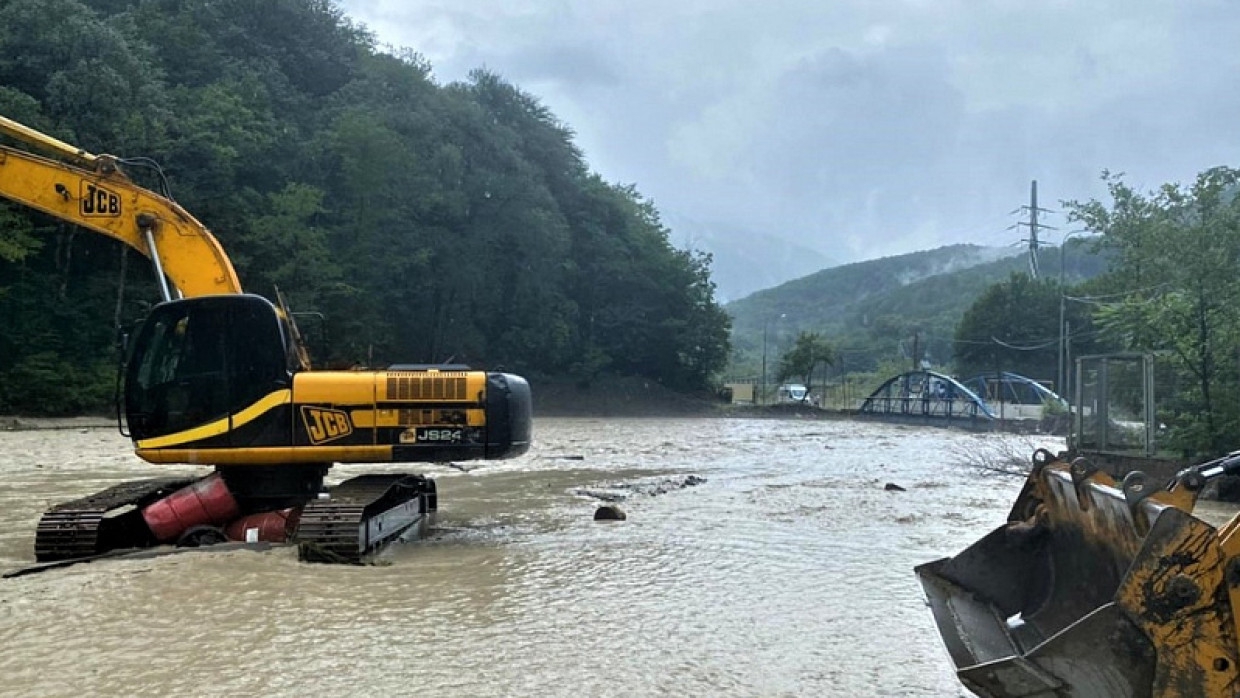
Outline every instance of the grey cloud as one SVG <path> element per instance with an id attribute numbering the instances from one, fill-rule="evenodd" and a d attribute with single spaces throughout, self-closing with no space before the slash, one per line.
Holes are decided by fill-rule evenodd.
<path id="1" fill-rule="evenodd" d="M 1219 164 L 1240 165 L 1240 51 L 1240 6 L 1230 2 L 1182 3 L 1166 0 L 1024 3 L 955 0 L 849 1 L 636 0 L 632 2 L 507 0 L 450 1 L 348 0 L 342 7 L 388 41 L 424 52 L 442 79 L 451 81 L 484 64 L 534 93 L 575 130 L 592 166 L 610 179 L 634 183 L 674 219 L 780 236 L 844 261 L 957 242 L 1005 245 L 1019 238 L 1008 212 L 1026 201 L 1029 179 L 1039 179 L 1044 204 L 1105 195 L 1097 177 L 1104 168 L 1128 173 L 1132 182 L 1149 188 Z"/>
<path id="2" fill-rule="evenodd" d="M 552 44 L 514 51 L 502 65 L 511 67 L 512 75 L 539 81 L 551 81 L 561 84 L 574 91 L 597 87 L 616 87 L 621 81 L 620 71 L 612 60 L 591 47 L 579 45 L 556 45 Z"/>

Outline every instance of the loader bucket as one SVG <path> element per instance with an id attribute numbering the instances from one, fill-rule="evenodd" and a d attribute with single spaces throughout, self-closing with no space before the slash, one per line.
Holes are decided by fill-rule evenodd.
<path id="1" fill-rule="evenodd" d="M 1198 696 L 1235 696 L 1238 692 L 1236 630 L 1229 585 L 1224 583 L 1224 559 L 1216 530 L 1170 502 L 1176 498 L 1134 473 L 1121 487 L 1104 474 L 1049 459 L 1035 466 L 1006 524 L 957 555 L 916 568 L 940 633 L 964 686 L 986 698 L 1073 696 L 1096 698 Z"/>

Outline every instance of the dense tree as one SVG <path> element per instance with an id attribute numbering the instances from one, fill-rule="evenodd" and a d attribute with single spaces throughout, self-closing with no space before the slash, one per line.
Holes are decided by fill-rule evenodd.
<path id="1" fill-rule="evenodd" d="M 15 211 L 11 205 L 0 203 L 0 262 L 14 262 L 22 260 L 29 254 L 41 247 L 41 240 L 34 235 L 30 220 L 19 212 Z"/>

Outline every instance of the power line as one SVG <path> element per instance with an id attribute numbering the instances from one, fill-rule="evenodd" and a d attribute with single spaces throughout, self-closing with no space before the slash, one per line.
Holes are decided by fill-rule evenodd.
<path id="1" fill-rule="evenodd" d="M 1085 303 L 1093 303 L 1098 305 L 1102 305 L 1099 301 L 1115 298 L 1122 298 L 1128 296 L 1140 294 L 1165 288 L 1171 285 L 1169 281 L 1151 286 L 1113 293 L 1085 296 L 1065 296 L 1065 299 Z"/>
<path id="2" fill-rule="evenodd" d="M 1058 341 L 1058 337 L 1050 338 L 1037 338 L 1030 341 L 1037 345 L 1028 349 L 1007 343 L 992 336 L 991 340 L 966 340 L 927 334 L 925 338 L 947 343 L 989 346 L 999 344 L 1018 350 L 1033 350 Z M 1070 339 L 1093 337 L 1102 334 L 1104 330 L 1100 329 L 1092 329 L 1087 331 L 1073 332 L 1066 336 Z"/>
<path id="3" fill-rule="evenodd" d="M 1020 351 L 1034 351 L 1041 350 L 1058 343 L 1058 337 L 1044 341 L 1040 344 L 1028 346 L 1021 346 L 1002 341 L 992 335 L 991 341 L 1000 346 L 1010 349 Z"/>

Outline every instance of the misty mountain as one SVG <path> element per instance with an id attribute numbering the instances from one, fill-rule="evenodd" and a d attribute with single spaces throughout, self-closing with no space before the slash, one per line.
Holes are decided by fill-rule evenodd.
<path id="1" fill-rule="evenodd" d="M 721 302 L 739 299 L 762 289 L 770 288 L 790 280 L 799 278 L 825 268 L 836 266 L 839 261 L 807 246 L 795 243 L 774 234 L 759 232 L 725 224 L 705 223 L 673 214 L 665 214 L 664 219 L 672 231 L 671 240 L 679 247 L 707 252 L 712 255 L 711 276 L 716 285 L 716 298 Z"/>

